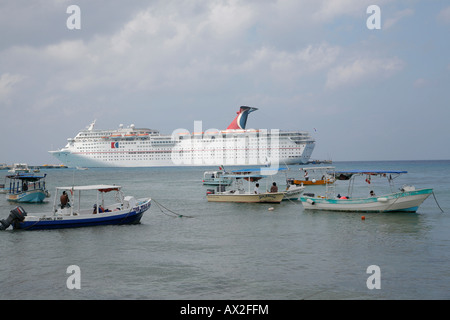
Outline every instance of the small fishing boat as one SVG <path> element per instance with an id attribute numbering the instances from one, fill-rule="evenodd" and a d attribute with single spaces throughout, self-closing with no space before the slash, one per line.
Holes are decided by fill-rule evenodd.
<path id="1" fill-rule="evenodd" d="M 7 172 L 14 173 L 29 173 L 30 171 L 27 164 L 23 163 L 15 163 L 11 169 Z"/>
<path id="2" fill-rule="evenodd" d="M 6 176 L 6 178 L 10 180 L 9 187 L 7 189 L 7 193 L 6 198 L 8 201 L 26 203 L 41 203 L 45 198 L 51 196 L 45 186 L 45 180 L 46 174 L 43 176 L 37 176 L 33 174 L 16 174 Z"/>
<path id="3" fill-rule="evenodd" d="M 203 185 L 212 185 L 216 186 L 221 185 L 230 186 L 233 181 L 233 179 L 229 177 L 223 177 L 229 173 L 225 171 L 223 167 L 219 167 L 220 171 L 208 171 L 204 172 L 203 179 L 202 181 Z"/>
<path id="4" fill-rule="evenodd" d="M 112 185 L 90 185 L 86 186 L 57 187 L 52 211 L 47 213 L 28 214 L 21 206 L 14 208 L 8 217 L 0 221 L 0 230 L 6 230 L 11 224 L 14 229 L 34 230 L 71 228 L 106 225 L 116 225 L 139 224 L 144 212 L 151 207 L 151 198 L 136 199 L 132 196 L 123 196 L 120 186 Z M 81 207 L 81 195 L 89 192 L 95 192 L 97 196 L 93 208 L 92 205 L 92 200 L 84 200 L 91 203 L 83 209 Z M 61 205 L 58 201 L 61 191 L 71 195 L 76 202 L 71 205 Z M 113 191 L 114 198 L 111 204 L 106 205 L 104 195 Z M 89 199 L 93 199 L 92 195 Z"/>
<path id="5" fill-rule="evenodd" d="M 279 191 L 275 184 L 272 185 L 276 188 L 275 189 L 271 189 L 264 192 L 259 192 L 259 180 L 267 176 L 272 175 L 281 170 L 286 170 L 282 168 L 277 169 L 269 168 L 259 168 L 255 169 L 245 169 L 232 171 L 232 173 L 224 176 L 232 179 L 233 183 L 229 190 L 226 190 L 226 186 L 218 185 L 217 190 L 211 189 L 207 189 L 207 200 L 210 202 L 236 202 L 240 203 L 244 202 L 251 203 L 279 203 L 284 200 L 298 200 L 305 187 L 301 186 L 288 186 L 286 190 Z M 243 184 L 243 180 L 248 181 L 248 186 L 246 189 Z M 252 183 L 255 183 L 255 187 L 252 191 Z"/>
<path id="6" fill-rule="evenodd" d="M 301 179 L 289 178 L 288 181 L 289 184 L 302 185 L 306 186 L 313 185 L 320 185 L 331 184 L 335 182 L 334 176 L 330 172 L 334 171 L 335 167 L 304 167 L 299 169 L 303 174 L 303 178 Z"/>
<path id="7" fill-rule="evenodd" d="M 270 177 L 273 179 L 266 179 L 266 190 L 268 191 L 272 188 L 269 184 L 269 180 L 271 180 L 273 186 L 274 179 L 272 178 L 277 174 L 281 172 L 286 172 L 289 168 L 280 167 L 276 168 L 270 167 L 264 167 L 260 168 L 255 168 L 236 170 L 232 171 L 232 174 L 239 175 L 249 175 L 256 174 L 256 177 Z M 280 188 L 279 192 L 285 193 L 282 200 L 299 200 L 301 193 L 305 190 L 305 186 L 301 185 L 293 185 L 289 180 L 286 173 L 286 181 L 287 185 L 285 189 Z M 244 178 L 246 180 L 250 179 L 251 180 L 256 181 L 255 178 Z M 258 180 L 261 178 L 256 178 Z M 275 188 L 278 189 L 278 187 Z"/>
<path id="8" fill-rule="evenodd" d="M 226 191 L 216 192 L 214 190 L 210 190 L 207 193 L 207 200 L 210 202 L 224 202 L 247 203 L 280 203 L 284 197 L 284 193 L 280 192 L 274 193 L 267 192 L 261 193 L 255 193 L 250 191 L 246 191 L 242 189 L 235 189 Z"/>
<path id="9" fill-rule="evenodd" d="M 305 189 L 305 187 L 304 186 L 300 186 L 290 185 L 288 183 L 286 190 L 282 191 L 280 191 L 284 193 L 284 197 L 283 200 L 299 200 L 300 196 L 303 192 Z"/>
<path id="10" fill-rule="evenodd" d="M 398 191 L 394 193 L 393 186 L 393 180 L 402 174 L 406 174 L 408 171 L 356 170 L 349 171 L 340 171 L 335 173 L 339 180 L 349 180 L 348 195 L 342 197 L 334 192 L 334 188 L 330 190 L 327 184 L 327 189 L 324 196 L 316 196 L 311 193 L 305 193 L 299 198 L 305 209 L 339 211 L 364 212 L 395 212 L 399 211 L 406 212 L 416 212 L 425 199 L 433 193 L 433 189 L 429 188 L 423 189 L 417 189 L 413 186 L 404 186 Z M 358 176 L 366 176 L 366 181 L 369 185 L 373 176 L 387 177 L 391 189 L 391 193 L 378 196 L 371 190 L 368 197 L 353 197 L 354 178 Z"/>

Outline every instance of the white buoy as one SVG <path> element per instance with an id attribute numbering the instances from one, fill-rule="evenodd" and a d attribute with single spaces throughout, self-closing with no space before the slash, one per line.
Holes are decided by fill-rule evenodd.
<path id="1" fill-rule="evenodd" d="M 274 207 L 270 207 L 269 209 L 268 207 L 268 211 L 273 211 L 274 209 Z"/>

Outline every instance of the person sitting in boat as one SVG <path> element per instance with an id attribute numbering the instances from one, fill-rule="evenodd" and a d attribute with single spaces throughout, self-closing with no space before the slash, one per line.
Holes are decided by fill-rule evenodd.
<path id="1" fill-rule="evenodd" d="M 112 212 L 108 209 L 104 209 L 101 204 L 98 208 L 98 212 L 101 213 L 108 212 Z M 97 212 L 97 206 L 95 203 L 94 206 L 93 214 L 96 214 Z"/>
<path id="2" fill-rule="evenodd" d="M 254 191 L 255 194 L 259 194 L 260 193 L 259 190 L 259 183 L 256 183 Z"/>
<path id="3" fill-rule="evenodd" d="M 275 193 L 278 192 L 278 188 L 276 184 L 276 182 L 273 182 L 272 186 L 270 190 L 271 193 Z"/>
<path id="4" fill-rule="evenodd" d="M 375 194 L 373 190 L 370 191 L 370 196 L 373 197 L 375 197 Z"/>
<path id="5" fill-rule="evenodd" d="M 61 208 L 62 209 L 66 207 L 70 207 L 69 201 L 70 201 L 68 196 L 66 192 L 67 191 L 63 191 L 62 195 L 60 196 Z"/>
<path id="6" fill-rule="evenodd" d="M 96 214 L 97 212 L 97 204 L 94 204 L 93 209 L 93 214 Z M 99 214 L 100 213 L 104 212 L 104 210 L 101 205 L 100 205 L 98 209 Z"/>

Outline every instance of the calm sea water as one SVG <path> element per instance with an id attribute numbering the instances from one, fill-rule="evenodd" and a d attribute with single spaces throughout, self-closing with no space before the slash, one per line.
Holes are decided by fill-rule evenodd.
<path id="1" fill-rule="evenodd" d="M 145 213 L 140 225 L 128 226 L 111 226 L 49 231 L 0 231 L 0 299 L 173 299 L 177 300 L 230 299 L 294 300 L 303 299 L 450 299 L 450 161 L 396 161 L 392 162 L 335 162 L 336 169 L 368 169 L 407 170 L 408 174 L 395 179 L 397 188 L 404 184 L 413 184 L 417 187 L 432 187 L 443 214 L 432 195 L 424 202 L 417 213 L 364 214 L 365 220 L 358 213 L 307 212 L 298 201 L 279 204 L 254 204 L 208 203 L 205 196 L 207 187 L 201 184 L 204 168 L 93 169 L 83 171 L 64 169 L 45 170 L 48 187 L 53 196 L 56 185 L 117 184 L 123 186 L 124 194 L 139 197 L 149 196 L 172 211 L 160 210 L 156 203 Z M 67 268 L 72 265 L 80 266 L 81 289 L 67 289 Z M 381 288 L 369 290 L 367 286 L 367 268 L 372 265 L 379 266 Z M 29 213 L 51 210 L 52 196 L 45 204 L 22 204 Z M 15 206 L 0 195 L 0 219 L 5 218 Z M 374 180 L 370 187 L 379 193 L 389 190 Z M 363 180 L 355 188 L 367 195 L 369 186 Z M 301 177 L 297 166 L 291 166 L 288 176 Z M 339 182 L 335 187 L 346 194 L 347 183 Z M 322 193 L 325 187 L 308 187 L 309 192 Z M 284 173 L 275 177 L 280 185 L 284 183 Z M 1 180 L 8 172 L 0 171 Z"/>

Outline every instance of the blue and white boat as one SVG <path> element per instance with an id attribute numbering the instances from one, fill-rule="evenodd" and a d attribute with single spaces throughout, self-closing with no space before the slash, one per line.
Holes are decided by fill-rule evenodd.
<path id="1" fill-rule="evenodd" d="M 417 189 L 413 186 L 404 186 L 397 192 L 393 192 L 393 179 L 408 172 L 404 171 L 390 171 L 374 170 L 370 171 L 364 170 L 353 170 L 349 171 L 339 171 L 335 173 L 338 180 L 349 180 L 348 195 L 342 197 L 336 194 L 333 186 L 331 193 L 327 184 L 327 189 L 324 196 L 316 196 L 310 193 L 305 193 L 299 198 L 305 209 L 318 210 L 340 211 L 361 212 L 416 212 L 421 204 L 433 193 L 433 189 L 429 188 L 421 189 Z M 354 182 L 356 176 L 366 176 L 366 182 L 370 184 L 371 176 L 377 176 L 386 177 L 391 187 L 391 193 L 377 196 L 371 189 L 368 197 L 352 197 Z"/>
<path id="2" fill-rule="evenodd" d="M 9 180 L 9 186 L 3 190 L 7 191 L 6 199 L 9 201 L 23 203 L 42 203 L 45 198 L 51 196 L 45 186 L 45 180 L 46 174 L 43 176 L 37 176 L 33 174 L 17 174 L 5 176 Z"/>
<path id="3" fill-rule="evenodd" d="M 21 207 L 15 207 L 7 218 L 0 221 L 0 230 L 5 230 L 12 224 L 13 229 L 34 230 L 71 228 L 106 225 L 116 225 L 139 224 L 143 214 L 151 207 L 151 198 L 136 199 L 132 196 L 123 196 L 120 186 L 112 185 L 91 185 L 87 186 L 57 187 L 52 211 L 47 213 L 29 214 Z M 91 193 L 91 197 L 87 199 L 91 204 L 82 210 L 81 205 L 81 195 L 88 192 L 96 192 L 96 199 Z M 64 190 L 69 196 L 69 205 L 62 206 L 58 201 L 59 197 Z M 113 191 L 114 200 L 111 204 L 105 205 L 104 195 Z M 76 200 L 70 205 L 70 197 Z"/>

